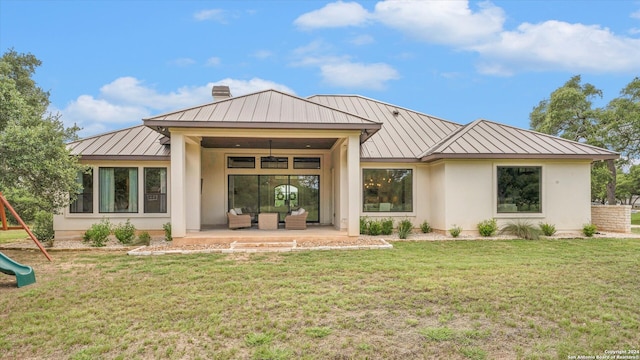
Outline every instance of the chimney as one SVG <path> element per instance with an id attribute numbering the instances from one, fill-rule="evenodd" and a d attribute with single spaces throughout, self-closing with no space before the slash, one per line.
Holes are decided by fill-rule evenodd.
<path id="1" fill-rule="evenodd" d="M 226 99 L 231 97 L 229 86 L 227 86 L 221 85 L 223 86 L 213 86 L 212 90 L 212 94 L 214 101 L 217 101 Z"/>

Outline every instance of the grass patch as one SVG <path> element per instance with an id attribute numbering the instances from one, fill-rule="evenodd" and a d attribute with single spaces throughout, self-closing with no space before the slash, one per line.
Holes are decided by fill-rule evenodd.
<path id="1" fill-rule="evenodd" d="M 640 212 L 636 212 L 631 214 L 631 224 L 634 225 L 640 225 Z"/>
<path id="2" fill-rule="evenodd" d="M 635 227 L 637 228 L 632 228 L 631 231 L 633 233 L 640 234 L 640 228 Z"/>
<path id="3" fill-rule="evenodd" d="M 21 241 L 28 237 L 28 235 L 26 231 L 22 229 L 18 230 L 10 230 L 4 231 L 0 230 L 0 244 L 12 243 L 13 242 Z"/>
<path id="4" fill-rule="evenodd" d="M 339 251 L 234 255 L 208 254 L 144 257 L 131 257 L 120 253 L 93 251 L 57 252 L 52 263 L 36 251 L 7 250 L 3 253 L 21 263 L 32 266 L 37 274 L 37 284 L 16 289 L 14 276 L 0 276 L 0 307 L 3 311 L 0 351 L 5 358 L 161 358 L 165 359 L 204 358 L 228 359 L 419 358 L 542 358 L 563 358 L 577 354 L 600 354 L 609 349 L 632 349 L 640 343 L 639 294 L 637 287 L 640 258 L 640 239 L 545 239 L 536 241 L 516 240 L 417 242 L 396 242 L 392 251 Z"/>

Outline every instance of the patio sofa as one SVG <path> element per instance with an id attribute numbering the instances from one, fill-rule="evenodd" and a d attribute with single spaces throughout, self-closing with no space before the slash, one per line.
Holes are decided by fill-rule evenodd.
<path id="1" fill-rule="evenodd" d="M 306 220 L 308 216 L 308 212 L 303 209 L 299 209 L 301 210 L 291 212 L 292 214 L 285 216 L 285 229 L 290 230 L 305 230 L 307 226 L 306 225 Z"/>
<path id="2" fill-rule="evenodd" d="M 232 209 L 227 213 L 228 219 L 228 229 L 235 229 L 242 228 L 251 227 L 251 215 L 247 214 L 238 214 L 236 210 Z"/>

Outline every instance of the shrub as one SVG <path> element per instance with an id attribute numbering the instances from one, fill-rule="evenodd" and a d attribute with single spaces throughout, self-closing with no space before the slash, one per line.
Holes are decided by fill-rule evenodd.
<path id="1" fill-rule="evenodd" d="M 384 219 L 386 220 L 382 220 L 382 235 L 388 235 L 392 234 L 394 225 L 394 223 L 393 219 Z"/>
<path id="2" fill-rule="evenodd" d="M 426 220 L 421 223 L 420 228 L 423 234 L 424 233 L 428 233 L 432 232 L 432 229 L 429 223 Z"/>
<path id="3" fill-rule="evenodd" d="M 364 235 L 368 234 L 369 220 L 367 217 L 360 217 L 360 234 Z"/>
<path id="4" fill-rule="evenodd" d="M 593 224 L 589 223 L 590 224 L 585 224 L 583 227 L 583 234 L 588 237 L 592 237 L 597 231 L 597 227 Z"/>
<path id="5" fill-rule="evenodd" d="M 380 235 L 380 234 L 382 231 L 382 222 L 379 220 L 373 220 L 369 222 L 368 231 L 369 235 Z"/>
<path id="6" fill-rule="evenodd" d="M 51 242 L 54 238 L 55 233 L 53 227 L 53 215 L 51 212 L 43 211 L 38 211 L 35 215 L 34 223 L 33 228 L 33 233 L 39 241 L 46 242 Z"/>
<path id="7" fill-rule="evenodd" d="M 83 241 L 91 243 L 91 246 L 96 247 L 101 247 L 105 246 L 108 238 L 111 232 L 111 224 L 108 219 L 103 219 L 100 223 L 94 224 L 85 233 L 83 237 Z"/>
<path id="8" fill-rule="evenodd" d="M 400 239 L 406 239 L 408 235 L 412 232 L 413 228 L 413 225 L 411 221 L 407 219 L 403 219 L 405 220 L 400 221 L 398 225 L 398 235 Z"/>
<path id="9" fill-rule="evenodd" d="M 120 224 L 115 227 L 113 231 L 115 236 L 121 244 L 126 245 L 132 243 L 135 237 L 135 233 L 136 229 L 134 225 L 130 223 L 128 218 L 124 224 Z"/>
<path id="10" fill-rule="evenodd" d="M 449 228 L 449 233 L 450 233 L 452 237 L 456 238 L 461 234 L 462 230 L 463 229 L 459 226 L 454 224 L 452 228 L 450 230 Z"/>
<path id="11" fill-rule="evenodd" d="M 539 227 L 542 233 L 546 236 L 551 236 L 555 234 L 556 233 L 556 229 L 554 225 L 546 223 L 541 223 L 540 222 Z"/>
<path id="12" fill-rule="evenodd" d="M 494 235 L 498 229 L 497 223 L 496 219 L 492 219 L 488 220 L 485 220 L 477 224 L 478 232 L 479 230 L 480 235 L 484 237 L 488 237 Z"/>
<path id="13" fill-rule="evenodd" d="M 163 227 L 165 235 L 165 240 L 168 241 L 172 241 L 171 223 L 169 222 L 164 224 L 163 223 Z"/>
<path id="14" fill-rule="evenodd" d="M 514 222 L 511 222 L 503 227 L 500 232 L 502 234 L 506 233 L 519 238 L 530 240 L 538 240 L 541 233 L 541 230 L 533 225 L 527 221 L 518 220 Z"/>
<path id="15" fill-rule="evenodd" d="M 147 246 L 149 246 L 151 241 L 151 237 L 149 233 L 146 231 L 144 231 L 140 233 L 138 237 L 138 242 L 139 244 L 143 244 Z"/>

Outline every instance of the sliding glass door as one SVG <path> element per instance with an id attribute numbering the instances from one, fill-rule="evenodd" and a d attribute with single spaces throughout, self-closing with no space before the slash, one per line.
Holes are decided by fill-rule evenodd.
<path id="1" fill-rule="evenodd" d="M 319 222 L 319 175 L 229 175 L 228 192 L 229 209 L 239 209 L 244 213 L 255 215 L 259 213 L 279 213 L 279 221 L 284 221 L 285 216 L 292 210 L 303 208 L 309 212 L 307 222 Z"/>

